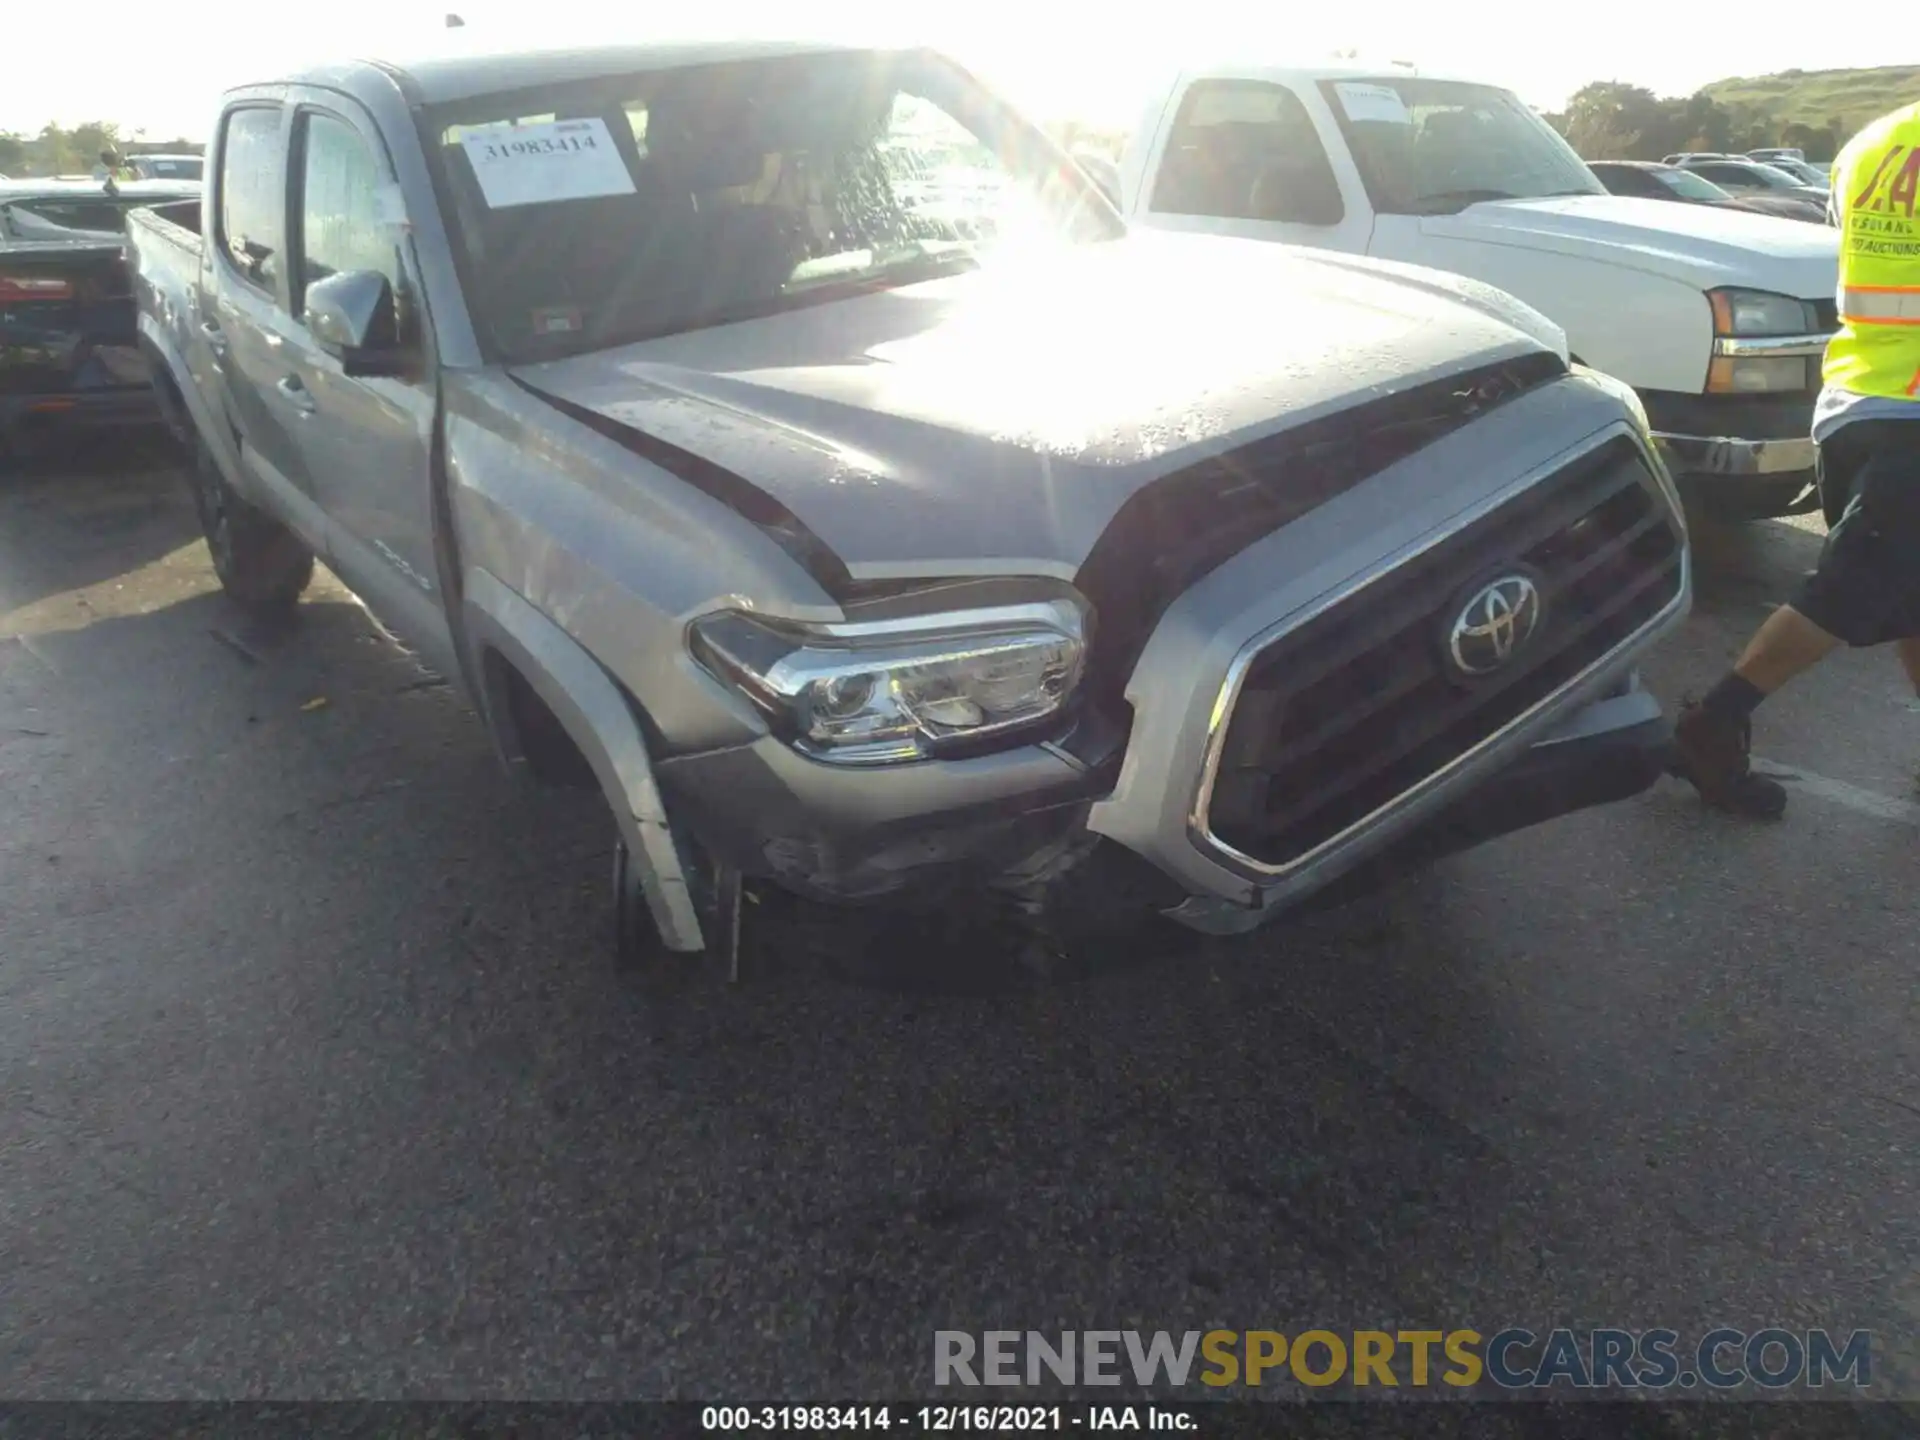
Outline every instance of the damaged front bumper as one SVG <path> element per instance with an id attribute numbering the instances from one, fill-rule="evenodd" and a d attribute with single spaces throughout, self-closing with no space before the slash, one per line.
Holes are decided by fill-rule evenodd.
<path id="1" fill-rule="evenodd" d="M 1149 906 L 1210 934 L 1247 931 L 1314 894 L 1645 790 L 1666 768 L 1668 731 L 1657 701 L 1638 684 L 1636 662 L 1683 618 L 1692 600 L 1683 521 L 1651 441 L 1604 388 L 1572 380 L 1511 403 L 1253 544 L 1176 599 L 1144 642 L 1127 688 L 1132 725 L 976 757 L 868 769 L 820 764 L 769 734 L 739 748 L 668 758 L 657 768 L 672 809 L 697 820 L 700 840 L 737 868 L 820 898 L 853 902 L 995 882 L 1105 847 L 1131 853 L 1120 903 Z M 1259 685 L 1286 687 L 1295 646 L 1320 642 L 1319 659 L 1300 651 L 1299 673 L 1361 672 L 1349 710 L 1314 728 L 1320 736 L 1384 735 L 1378 766 L 1362 745 L 1358 788 L 1308 836 L 1280 835 L 1270 849 L 1229 813 L 1236 722 Z M 1544 633 L 1560 637 L 1522 666 L 1524 683 L 1420 691 L 1368 660 L 1363 631 L 1338 628 L 1375 610 L 1414 636 L 1485 595 L 1485 581 L 1514 573 L 1535 576 L 1549 599 Z M 1405 691 L 1413 722 L 1458 711 L 1460 743 L 1409 749 L 1384 699 Z M 1568 565 L 1569 544 L 1591 553 L 1559 590 L 1550 564 Z M 1259 677 L 1276 654 L 1284 659 L 1279 682 Z M 1283 743 L 1276 767 L 1294 763 Z"/>

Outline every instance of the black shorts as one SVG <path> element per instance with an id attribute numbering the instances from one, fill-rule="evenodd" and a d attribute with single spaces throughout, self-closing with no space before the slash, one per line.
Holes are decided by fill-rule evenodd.
<path id="1" fill-rule="evenodd" d="M 1842 428 L 1819 447 L 1819 483 L 1830 514 L 1837 510 L 1815 569 L 1803 582 L 1792 608 L 1850 646 L 1865 647 L 1920 635 L 1920 420 L 1862 420 Z"/>

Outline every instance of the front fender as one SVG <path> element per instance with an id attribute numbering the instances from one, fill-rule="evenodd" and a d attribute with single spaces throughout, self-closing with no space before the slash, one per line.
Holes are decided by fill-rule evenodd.
<path id="1" fill-rule="evenodd" d="M 206 446 L 224 477 L 237 492 L 252 499 L 231 429 L 225 425 L 216 401 L 209 401 L 187 355 L 175 341 L 173 329 L 143 308 L 137 319 L 138 342 L 154 372 L 153 383 L 169 428 L 183 444 L 191 445 L 196 438 Z"/>
<path id="2" fill-rule="evenodd" d="M 640 723 L 621 688 L 586 650 L 521 596 L 486 571 L 470 567 L 463 578 L 463 617 L 470 673 L 482 679 L 479 691 L 491 730 L 500 738 L 513 735 L 503 675 L 485 660 L 490 650 L 515 669 L 551 711 L 590 765 L 612 809 L 629 853 L 639 864 L 650 910 L 667 949 L 690 954 L 705 948 L 699 917 L 656 779 Z"/>

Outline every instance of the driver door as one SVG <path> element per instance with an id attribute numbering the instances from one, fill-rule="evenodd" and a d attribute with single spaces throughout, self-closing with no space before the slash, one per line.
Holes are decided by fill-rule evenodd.
<path id="1" fill-rule="evenodd" d="M 328 520 L 328 563 L 345 584 L 446 674 L 455 663 L 438 572 L 431 464 L 437 402 L 431 341 L 403 227 L 390 207 L 398 189 L 376 126 L 345 97 L 317 93 L 296 95 L 290 162 L 289 292 L 296 325 L 284 352 L 284 373 L 275 382 L 297 417 L 294 434 L 317 501 Z M 372 271 L 387 278 L 418 361 L 405 376 L 347 376 L 340 362 L 318 346 L 304 321 L 306 289 L 330 275 Z"/>

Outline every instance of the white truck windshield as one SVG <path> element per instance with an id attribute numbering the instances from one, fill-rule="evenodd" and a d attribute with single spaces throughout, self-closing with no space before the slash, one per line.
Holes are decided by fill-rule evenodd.
<path id="1" fill-rule="evenodd" d="M 1509 91 L 1488 86 L 1390 75 L 1361 81 L 1322 81 L 1321 87 L 1341 126 L 1376 212 L 1395 214 L 1447 214 L 1479 201 L 1607 194 L 1571 147 L 1540 117 Z"/>
<path id="2" fill-rule="evenodd" d="M 462 104 L 424 117 L 469 303 L 494 350 L 505 360 L 554 358 L 932 278 L 1035 247 L 1112 238 L 1124 229 L 1083 173 L 1036 131 L 948 63 L 920 53 L 833 52 L 651 72 Z"/>

